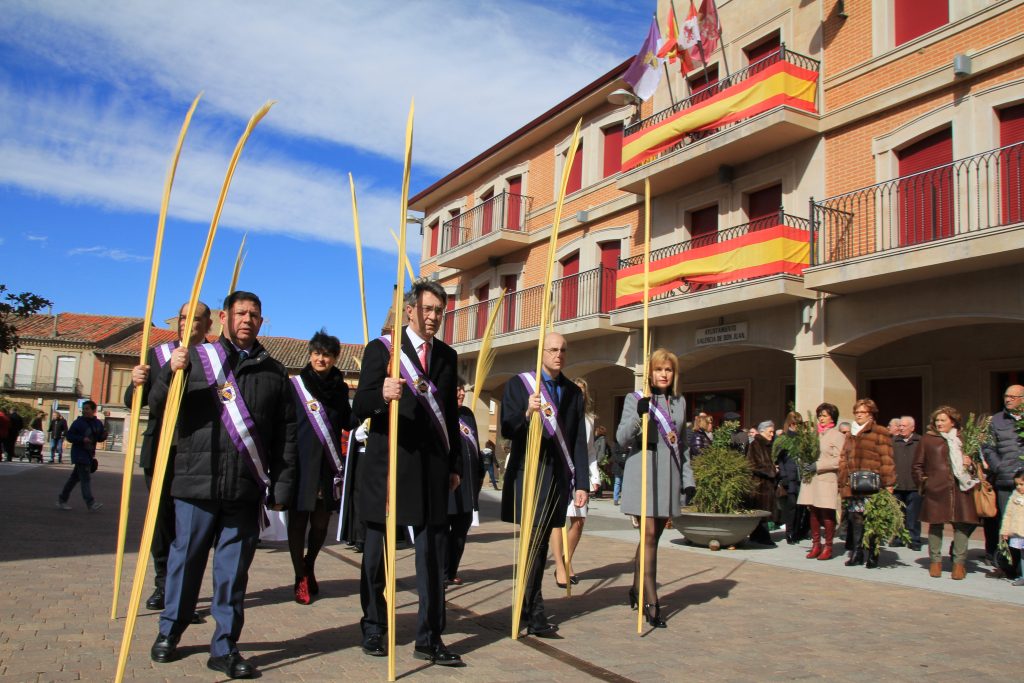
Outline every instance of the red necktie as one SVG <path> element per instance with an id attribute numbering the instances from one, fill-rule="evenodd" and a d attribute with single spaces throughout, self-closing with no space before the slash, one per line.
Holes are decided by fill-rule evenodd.
<path id="1" fill-rule="evenodd" d="M 428 374 L 428 361 L 430 350 L 430 346 L 429 342 L 423 342 L 420 347 L 419 353 L 419 357 L 424 374 Z"/>

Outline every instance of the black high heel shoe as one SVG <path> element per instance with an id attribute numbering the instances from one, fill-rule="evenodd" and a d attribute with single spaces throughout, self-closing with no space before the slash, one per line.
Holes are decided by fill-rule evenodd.
<path id="1" fill-rule="evenodd" d="M 629 602 L 631 609 L 636 610 L 638 606 L 638 598 L 636 590 L 633 588 L 629 588 Z"/>
<path id="2" fill-rule="evenodd" d="M 665 620 L 660 617 L 661 611 L 659 602 L 653 605 L 647 604 L 644 605 L 644 615 L 649 625 L 654 628 L 667 628 L 667 624 Z"/>
<path id="3" fill-rule="evenodd" d="M 555 582 L 558 588 L 563 589 L 567 588 L 566 587 L 566 583 L 558 582 L 557 579 L 557 572 L 554 572 Z"/>

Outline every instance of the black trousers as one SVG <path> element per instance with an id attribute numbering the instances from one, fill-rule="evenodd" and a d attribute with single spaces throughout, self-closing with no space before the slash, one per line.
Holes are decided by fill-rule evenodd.
<path id="1" fill-rule="evenodd" d="M 428 646 L 439 644 L 446 625 L 444 597 L 444 568 L 447 530 L 444 525 L 413 526 L 414 536 L 416 576 L 419 604 L 415 645 Z M 360 624 L 364 638 L 372 635 L 387 633 L 387 611 L 384 596 L 384 567 L 383 556 L 386 525 L 366 521 L 366 536 L 360 581 L 360 595 L 363 614 Z M 405 527 L 399 526 L 398 533 L 403 534 Z"/>
<path id="2" fill-rule="evenodd" d="M 155 575 L 154 582 L 155 587 L 163 590 L 165 586 L 168 556 L 175 537 L 175 527 L 174 504 L 169 492 L 171 487 L 173 465 L 169 463 L 168 472 L 164 479 L 151 547 L 151 554 L 153 561 Z M 153 472 L 152 468 L 144 468 L 144 474 L 147 491 L 151 491 L 152 487 Z"/>
<path id="3" fill-rule="evenodd" d="M 446 580 L 451 580 L 457 577 L 459 566 L 464 553 L 468 532 L 472 525 L 472 512 L 468 513 L 448 514 L 449 526 L 447 537 L 447 546 L 445 570 L 444 575 Z"/>

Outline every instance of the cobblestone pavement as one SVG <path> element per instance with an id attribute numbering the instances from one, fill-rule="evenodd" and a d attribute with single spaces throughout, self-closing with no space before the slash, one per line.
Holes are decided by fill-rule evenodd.
<path id="1" fill-rule="evenodd" d="M 677 531 L 666 532 L 659 558 L 660 599 L 669 621 L 668 629 L 636 633 L 636 615 L 626 604 L 636 534 L 608 500 L 596 501 L 573 567 L 582 579 L 569 598 L 549 580 L 545 590 L 551 618 L 561 626 L 560 639 L 510 638 L 510 599 L 513 547 L 510 527 L 496 520 L 496 491 L 484 490 L 482 526 L 472 529 L 461 574 L 466 584 L 449 590 L 446 643 L 468 663 L 467 669 L 445 669 L 412 659 L 416 604 L 412 551 L 399 552 L 398 677 L 402 680 L 543 681 L 631 681 L 918 680 L 1011 680 L 1020 674 L 1013 647 L 1024 635 L 1020 617 L 1024 590 L 987 577 L 976 567 L 963 582 L 928 578 L 922 554 L 887 550 L 884 569 L 845 568 L 839 560 L 824 563 L 802 560 L 807 545 L 713 553 L 683 545 Z M 71 466 L 1 463 L 0 471 L 0 681 L 112 680 L 145 507 L 142 474 L 135 475 L 119 619 L 109 620 L 122 456 L 102 453 L 93 491 L 106 507 L 95 513 L 87 512 L 77 489 L 71 500 L 74 511 L 57 510 L 54 502 Z M 317 565 L 322 595 L 309 607 L 291 601 L 292 574 L 285 543 L 263 543 L 252 566 L 241 651 L 258 666 L 265 681 L 385 681 L 387 660 L 365 657 L 359 648 L 358 555 L 331 540 Z M 157 614 L 143 610 L 138 619 L 126 676 L 127 680 L 220 680 L 205 667 L 213 620 L 191 627 L 181 639 L 181 660 L 161 665 L 150 662 L 148 651 L 156 632 Z M 201 596 L 200 611 L 208 608 L 209 584 Z"/>

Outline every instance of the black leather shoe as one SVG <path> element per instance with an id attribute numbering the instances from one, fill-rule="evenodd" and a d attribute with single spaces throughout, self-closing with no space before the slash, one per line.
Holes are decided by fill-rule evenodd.
<path id="1" fill-rule="evenodd" d="M 148 610 L 163 610 L 165 605 L 164 589 L 157 587 L 146 601 L 145 605 Z"/>
<path id="2" fill-rule="evenodd" d="M 237 652 L 232 652 L 227 655 L 216 657 L 209 657 L 207 664 L 208 668 L 225 674 L 232 679 L 253 678 L 256 673 L 255 667 L 248 662 Z"/>
<path id="3" fill-rule="evenodd" d="M 155 641 L 151 648 L 151 660 L 158 663 L 166 663 L 172 661 L 176 658 L 176 654 L 178 638 L 158 633 Z"/>
<path id="4" fill-rule="evenodd" d="M 558 626 L 549 622 L 543 618 L 531 620 L 527 628 L 528 635 L 544 638 L 552 638 L 556 636 L 558 630 Z"/>
<path id="5" fill-rule="evenodd" d="M 456 667 L 461 667 L 465 665 L 460 656 L 449 651 L 444 644 L 439 642 L 438 644 L 427 646 L 415 646 L 414 651 L 414 658 L 418 659 L 427 660 L 431 663 L 443 666 Z"/>
<path id="6" fill-rule="evenodd" d="M 387 653 L 383 634 L 372 634 L 364 638 L 362 645 L 362 649 L 364 654 L 376 657 L 382 657 L 387 656 Z"/>

